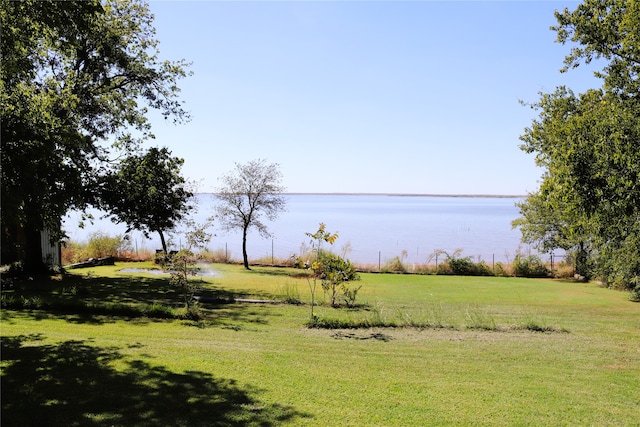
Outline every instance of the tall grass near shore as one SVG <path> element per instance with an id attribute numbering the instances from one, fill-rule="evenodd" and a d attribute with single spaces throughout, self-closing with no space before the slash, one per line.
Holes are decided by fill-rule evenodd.
<path id="1" fill-rule="evenodd" d="M 517 253 L 512 262 L 488 262 L 484 260 L 462 255 L 463 250 L 457 249 L 450 254 L 437 249 L 422 263 L 406 263 L 406 251 L 380 264 L 354 264 L 358 271 L 365 272 L 417 274 L 536 277 L 551 277 L 564 278 L 573 277 L 575 272 L 570 257 L 554 264 L 545 262 L 539 256 Z M 133 247 L 130 241 L 123 235 L 111 236 L 101 232 L 91 233 L 87 242 L 67 241 L 62 249 L 62 259 L 63 265 L 73 264 L 93 258 L 111 256 L 121 261 L 147 261 L 153 259 L 154 254 L 145 247 Z M 315 256 L 310 249 L 301 248 L 301 254 L 283 258 L 266 255 L 256 258 L 250 258 L 250 265 L 257 265 L 305 268 Z M 238 264 L 244 262 L 226 248 L 208 249 L 198 252 L 198 258 L 207 262 Z M 345 250 L 341 256 L 345 258 L 347 254 Z M 441 263 L 437 262 L 439 254 Z"/>
<path id="2" fill-rule="evenodd" d="M 338 324 L 338 328 L 307 328 L 309 295 L 306 279 L 298 269 L 259 267 L 247 272 L 239 265 L 217 264 L 210 266 L 218 275 L 202 277 L 202 294 L 212 302 L 202 304 L 203 320 L 130 315 L 125 312 L 56 310 L 56 303 L 79 301 L 92 307 L 109 304 L 134 307 L 164 306 L 178 308 L 183 304 L 179 293 L 170 287 L 168 276 L 144 271 L 123 272 L 124 267 L 151 268 L 152 264 L 123 264 L 74 271 L 73 276 L 57 280 L 16 282 L 2 293 L 8 297 L 34 299 L 30 307 L 2 309 L 2 425 L 193 425 L 397 426 L 430 425 L 636 425 L 640 406 L 637 396 L 640 373 L 640 305 L 629 301 L 626 294 L 588 283 L 542 279 L 383 274 L 362 274 L 358 308 L 332 307 L 320 296 L 319 317 Z M 245 302 L 277 299 L 283 303 Z"/>

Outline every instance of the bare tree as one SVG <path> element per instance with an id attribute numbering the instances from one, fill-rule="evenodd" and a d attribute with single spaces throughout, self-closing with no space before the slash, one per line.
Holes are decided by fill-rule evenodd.
<path id="1" fill-rule="evenodd" d="M 247 233 L 252 226 L 264 237 L 270 237 L 267 227 L 262 221 L 263 216 L 272 221 L 278 217 L 279 213 L 285 211 L 286 199 L 282 194 L 285 190 L 281 183 L 282 175 L 277 163 L 267 164 L 265 159 L 257 159 L 242 165 L 237 163 L 234 170 L 220 178 L 222 185 L 217 191 L 216 197 L 222 202 L 215 207 L 217 215 L 223 230 L 242 229 L 242 245 L 244 268 L 249 269 L 247 250 Z"/>

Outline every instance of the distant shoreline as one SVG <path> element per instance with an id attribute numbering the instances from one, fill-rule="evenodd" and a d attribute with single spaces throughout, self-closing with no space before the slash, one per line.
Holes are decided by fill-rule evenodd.
<path id="1" fill-rule="evenodd" d="M 281 193 L 286 196 L 378 196 L 401 197 L 437 197 L 460 198 L 523 198 L 528 197 L 525 195 L 508 195 L 486 194 L 434 194 L 412 193 L 358 193 L 327 192 L 325 193 L 315 192 L 305 193 L 293 192 L 291 193 Z M 200 194 L 216 194 L 214 193 L 197 193 Z"/>

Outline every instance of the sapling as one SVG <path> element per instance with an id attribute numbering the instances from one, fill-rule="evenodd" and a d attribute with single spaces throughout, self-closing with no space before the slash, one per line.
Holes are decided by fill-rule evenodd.
<path id="1" fill-rule="evenodd" d="M 203 249 L 211 239 L 211 234 L 206 231 L 211 225 L 210 219 L 203 224 L 197 224 L 191 220 L 186 222 L 186 230 L 184 233 L 186 246 L 169 258 L 169 269 L 171 277 L 170 282 L 173 285 L 183 289 L 184 293 L 185 304 L 188 310 L 193 303 L 193 298 L 198 286 L 197 282 L 189 279 L 189 276 L 195 276 L 199 270 L 197 264 L 199 257 L 193 250 L 195 248 Z"/>
<path id="2" fill-rule="evenodd" d="M 310 243 L 312 248 L 316 253 L 315 261 L 309 266 L 306 267 L 311 273 L 311 275 L 307 277 L 311 295 L 311 308 L 310 321 L 315 324 L 316 318 L 314 311 L 315 301 L 315 293 L 318 279 L 321 278 L 322 270 L 322 264 L 320 260 L 320 251 L 322 242 L 326 242 L 332 245 L 338 237 L 338 233 L 331 233 L 327 231 L 324 223 L 320 223 L 318 230 L 314 233 L 304 233 L 312 239 Z"/>

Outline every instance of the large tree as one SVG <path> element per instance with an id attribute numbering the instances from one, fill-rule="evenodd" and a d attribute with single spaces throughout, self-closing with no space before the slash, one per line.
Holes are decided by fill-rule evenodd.
<path id="1" fill-rule="evenodd" d="M 596 274 L 608 285 L 624 287 L 640 293 L 640 185 L 640 2 L 616 0 L 587 0 L 573 11 L 556 12 L 558 41 L 576 43 L 565 60 L 564 72 L 596 59 L 605 66 L 595 74 L 602 80 L 602 86 L 577 95 L 566 87 L 559 87 L 553 93 L 541 95 L 541 99 L 532 106 L 539 111 L 539 116 L 521 137 L 523 151 L 536 154 L 536 163 L 545 169 L 540 191 L 531 195 L 521 206 L 523 231 L 526 237 L 552 242 L 550 230 L 563 230 L 563 240 L 558 240 L 547 248 L 588 244 Z M 533 219 L 545 218 L 549 223 L 535 231 Z"/>
<path id="2" fill-rule="evenodd" d="M 286 198 L 281 194 L 286 190 L 281 184 L 282 175 L 277 163 L 268 164 L 264 159 L 257 159 L 243 165 L 236 163 L 235 170 L 221 177 L 222 184 L 219 188 L 216 195 L 220 202 L 216 207 L 217 216 L 225 230 L 238 229 L 242 230 L 242 245 L 244 268 L 249 269 L 247 250 L 247 237 L 249 229 L 253 227 L 264 237 L 271 236 L 261 218 L 263 214 L 268 220 L 275 220 L 281 212 L 285 210 Z"/>
<path id="3" fill-rule="evenodd" d="M 82 209 L 96 202 L 95 183 L 103 168 L 113 159 L 136 148 L 140 141 L 152 136 L 146 114 L 149 106 L 178 121 L 188 118 L 179 101 L 176 80 L 186 75 L 184 62 L 160 61 L 151 14 L 146 3 L 134 0 L 76 1 L 0 0 L 1 41 L 0 96 L 2 159 L 2 262 L 23 258 L 27 270 L 41 264 L 40 230 L 57 230 L 61 217 L 71 209 Z M 24 232 L 24 239 L 17 238 Z"/>
<path id="4" fill-rule="evenodd" d="M 135 229 L 141 231 L 148 237 L 148 232 L 155 232 L 159 235 L 163 251 L 167 254 L 167 247 L 164 233 L 175 228 L 178 222 L 184 218 L 192 208 L 190 201 L 194 195 L 185 186 L 186 182 L 180 173 L 183 159 L 171 156 L 171 152 L 166 148 L 154 148 L 142 154 L 131 155 L 121 160 L 115 170 L 104 178 L 101 194 L 104 209 L 112 215 L 112 220 L 117 223 L 126 223 L 130 229 Z"/>
<path id="5" fill-rule="evenodd" d="M 574 255 L 576 266 L 576 273 L 588 280 L 591 274 L 588 256 L 592 250 L 589 226 L 589 222 L 584 220 L 584 213 L 568 203 L 555 197 L 556 193 L 552 190 L 551 183 L 548 179 L 538 193 L 531 194 L 523 201 L 516 204 L 520 209 L 521 217 L 512 222 L 514 227 L 519 227 L 522 234 L 522 241 L 535 247 L 542 252 L 551 252 L 555 249 L 562 249 Z"/>

